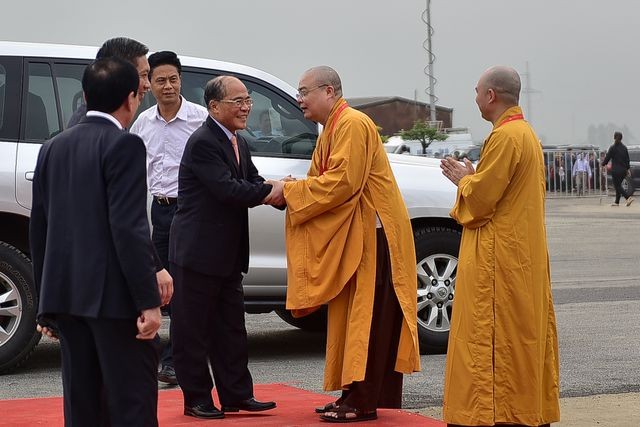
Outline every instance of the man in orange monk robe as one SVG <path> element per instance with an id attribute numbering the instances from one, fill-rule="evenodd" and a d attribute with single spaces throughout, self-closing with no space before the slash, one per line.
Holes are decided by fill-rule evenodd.
<path id="1" fill-rule="evenodd" d="M 300 79 L 298 101 L 306 118 L 321 123 L 324 129 L 318 139 L 307 178 L 303 180 L 284 182 L 278 181 L 273 185 L 282 187 L 287 207 L 286 224 L 286 239 L 288 266 L 287 308 L 295 315 L 305 314 L 328 303 L 328 329 L 324 386 L 325 390 L 343 390 L 340 399 L 316 410 L 323 420 L 331 422 L 359 421 L 375 419 L 377 407 L 400 407 L 402 394 L 402 374 L 419 371 L 415 254 L 412 229 L 407 210 L 397 185 L 375 124 L 364 114 L 349 107 L 343 98 L 340 78 L 334 69 L 324 66 L 311 68 Z"/>
<path id="2" fill-rule="evenodd" d="M 444 159 L 441 164 L 445 176 L 458 186 L 457 201 L 450 215 L 464 227 L 460 248 L 455 301 L 449 338 L 446 367 L 443 416 L 448 425 L 482 426 L 505 425 L 540 426 L 559 421 L 559 367 L 556 325 L 551 292 L 549 263 L 545 225 L 545 175 L 541 145 L 531 126 L 525 121 L 518 103 L 521 84 L 517 72 L 511 68 L 500 66 L 488 69 L 481 77 L 476 88 L 476 100 L 483 118 L 493 123 L 493 129 L 483 146 L 477 171 L 467 159 L 463 164 L 451 158 Z"/>

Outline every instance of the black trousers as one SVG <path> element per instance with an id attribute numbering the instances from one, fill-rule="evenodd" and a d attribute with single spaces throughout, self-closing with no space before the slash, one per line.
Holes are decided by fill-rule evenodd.
<path id="1" fill-rule="evenodd" d="M 212 394 L 213 384 L 209 368 L 210 364 L 221 405 L 234 406 L 243 400 L 253 397 L 253 384 L 251 375 L 248 369 L 248 355 L 247 334 L 245 326 L 242 274 L 238 273 L 226 278 L 205 275 L 171 263 L 171 270 L 174 280 L 171 329 L 173 341 L 173 356 L 177 378 L 183 393 L 185 405 L 190 406 L 200 404 L 213 403 Z"/>
<path id="2" fill-rule="evenodd" d="M 626 175 L 626 171 L 612 171 L 612 179 L 615 190 L 616 190 L 615 203 L 618 204 L 620 199 L 622 195 L 626 200 L 630 196 L 625 192 L 622 186 L 622 182 Z"/>
<path id="3" fill-rule="evenodd" d="M 388 243 L 382 228 L 377 228 L 377 241 L 376 276 L 373 315 L 368 350 L 366 372 L 364 381 L 354 382 L 343 392 L 342 401 L 347 405 L 365 412 L 373 411 L 378 408 L 401 408 L 403 375 L 394 370 L 403 318 L 403 314 L 393 287 L 390 264 Z"/>
<path id="4" fill-rule="evenodd" d="M 96 426 L 100 425 L 121 426 L 157 426 L 157 400 L 158 396 L 157 375 L 157 365 L 158 361 L 157 342 L 149 340 L 136 340 L 137 328 L 135 319 L 95 319 L 59 314 L 56 318 L 59 330 L 62 359 L 62 373 L 65 426 Z"/>
<path id="5" fill-rule="evenodd" d="M 151 221 L 153 226 L 152 237 L 152 241 L 155 247 L 157 253 L 164 267 L 168 270 L 169 268 L 168 254 L 169 250 L 169 237 L 171 224 L 177 208 L 177 204 L 166 205 L 162 205 L 154 200 L 151 207 Z M 160 362 L 162 366 L 173 366 L 171 335 L 169 335 L 168 341 L 161 353 Z M 166 309 L 170 316 L 171 310 L 170 305 Z"/>

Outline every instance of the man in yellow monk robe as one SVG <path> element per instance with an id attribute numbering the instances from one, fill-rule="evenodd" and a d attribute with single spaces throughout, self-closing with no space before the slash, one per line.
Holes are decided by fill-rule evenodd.
<path id="1" fill-rule="evenodd" d="M 317 141 L 307 179 L 273 184 L 282 186 L 287 207 L 286 222 L 286 240 L 288 267 L 287 307 L 295 316 L 306 314 L 328 303 L 328 326 L 324 386 L 325 390 L 343 390 L 340 399 L 316 410 L 323 420 L 331 422 L 359 421 L 375 419 L 377 407 L 400 407 L 402 395 L 402 373 L 418 372 L 420 364 L 416 318 L 417 314 L 415 255 L 412 229 L 407 210 L 392 171 L 375 124 L 364 114 L 349 107 L 343 98 L 340 77 L 331 67 L 312 67 L 300 79 L 298 101 L 306 118 L 322 124 L 324 128 Z"/>
<path id="2" fill-rule="evenodd" d="M 517 72 L 509 67 L 497 66 L 487 70 L 478 81 L 476 100 L 483 118 L 493 123 L 493 129 L 483 146 L 477 171 L 467 159 L 463 164 L 450 158 L 444 159 L 441 165 L 444 175 L 458 186 L 457 197 L 451 216 L 464 227 L 459 255 L 455 302 L 450 331 L 446 366 L 443 417 L 449 425 L 475 425 L 490 426 L 500 424 L 535 426 L 546 425 L 559 420 L 559 367 L 556 325 L 552 299 L 545 225 L 545 181 L 543 157 L 540 143 L 532 128 L 525 120 L 518 104 L 521 85 Z"/>

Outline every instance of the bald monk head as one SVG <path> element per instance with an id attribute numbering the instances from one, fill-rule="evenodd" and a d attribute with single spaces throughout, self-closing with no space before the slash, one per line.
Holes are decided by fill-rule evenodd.
<path id="1" fill-rule="evenodd" d="M 476 102 L 481 112 L 483 118 L 495 124 L 495 123 L 506 109 L 518 105 L 521 86 L 520 78 L 517 72 L 513 68 L 505 66 L 494 66 L 485 71 L 481 76 L 476 87 Z"/>
<path id="2" fill-rule="evenodd" d="M 335 104 L 342 96 L 341 80 L 338 74 L 333 68 L 326 66 L 318 66 L 305 71 L 301 77 L 299 82 L 297 99 L 306 119 L 325 124 L 332 109 Z"/>

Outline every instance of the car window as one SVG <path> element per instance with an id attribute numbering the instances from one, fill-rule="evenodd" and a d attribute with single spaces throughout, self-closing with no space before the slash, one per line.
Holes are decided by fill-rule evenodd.
<path id="1" fill-rule="evenodd" d="M 473 148 L 468 151 L 467 156 L 468 157 L 470 161 L 474 162 L 479 160 L 480 156 L 480 148 Z"/>
<path id="2" fill-rule="evenodd" d="M 82 78 L 86 64 L 77 64 L 55 63 L 54 68 L 55 78 L 59 97 L 61 110 L 63 118 L 62 123 L 66 125 L 74 112 L 83 103 Z"/>
<path id="3" fill-rule="evenodd" d="M 0 137 L 4 140 L 18 140 L 19 108 L 21 98 L 20 94 L 21 86 L 21 68 L 18 58 L 10 57 L 0 57 Z"/>
<path id="4" fill-rule="evenodd" d="M 250 81 L 244 81 L 255 103 L 250 116 L 247 129 L 241 132 L 253 153 L 261 155 L 310 158 L 315 148 L 317 137 L 317 125 L 310 121 L 305 119 L 298 105 L 284 95 L 261 83 Z"/>
<path id="5" fill-rule="evenodd" d="M 631 150 L 627 151 L 629 152 L 630 161 L 639 162 L 640 162 L 640 151 Z"/>
<path id="6" fill-rule="evenodd" d="M 314 150 L 317 137 L 317 125 L 304 118 L 301 110 L 294 101 L 278 90 L 264 83 L 245 76 L 238 76 L 246 86 L 254 102 L 248 121 L 247 129 L 239 132 L 246 140 L 253 155 L 309 158 Z M 208 72 L 201 72 L 193 70 L 183 70 L 182 77 L 182 95 L 190 101 L 204 106 L 204 87 L 209 80 L 217 75 L 214 71 Z"/>
<path id="7" fill-rule="evenodd" d="M 25 129 L 24 134 L 25 139 L 34 140 L 46 140 L 60 132 L 59 120 L 51 68 L 48 63 L 40 63 L 34 62 L 28 64 L 28 72 L 26 102 Z"/>
<path id="8" fill-rule="evenodd" d="M 5 97 L 5 93 L 6 77 L 7 73 L 5 67 L 0 63 L 0 130 L 3 126 L 4 120 L 4 109 L 6 101 Z"/>

